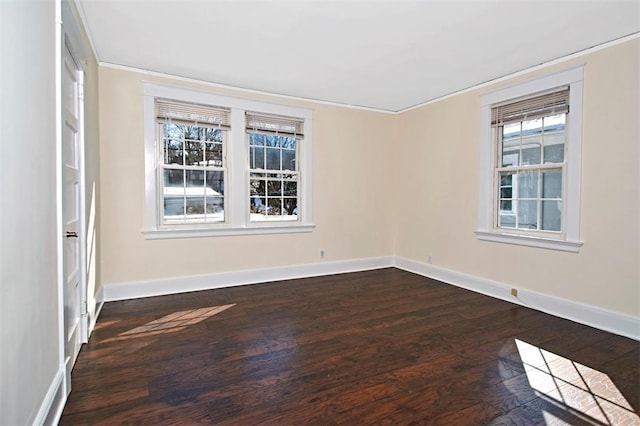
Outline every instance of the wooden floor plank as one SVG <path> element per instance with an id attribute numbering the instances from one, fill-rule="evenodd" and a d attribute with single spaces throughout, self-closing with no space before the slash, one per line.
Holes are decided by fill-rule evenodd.
<path id="1" fill-rule="evenodd" d="M 72 389 L 60 424 L 221 424 L 240 425 L 263 424 L 613 424 L 606 421 L 640 423 L 640 346 L 639 342 L 391 268 L 378 270 L 107 303 L 89 343 L 83 347 L 72 375 Z"/>

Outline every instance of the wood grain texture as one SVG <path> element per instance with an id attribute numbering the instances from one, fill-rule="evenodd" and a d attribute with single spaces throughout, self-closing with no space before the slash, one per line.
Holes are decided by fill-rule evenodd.
<path id="1" fill-rule="evenodd" d="M 639 342 L 391 268 L 380 270 L 246 286 L 118 302 L 106 303 L 89 343 L 83 347 L 72 375 L 72 389 L 60 424 L 227 424 L 231 425 L 280 424 L 326 425 L 331 424 L 474 424 L 640 424 L 640 346 Z"/>

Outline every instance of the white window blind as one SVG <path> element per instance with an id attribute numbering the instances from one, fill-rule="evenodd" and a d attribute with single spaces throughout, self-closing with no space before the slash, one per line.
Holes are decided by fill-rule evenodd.
<path id="1" fill-rule="evenodd" d="M 569 87 L 562 87 L 547 93 L 522 100 L 494 106 L 491 111 L 492 116 L 491 121 L 491 126 L 500 126 L 511 123 L 529 120 L 546 116 L 555 115 L 569 112 Z"/>
<path id="2" fill-rule="evenodd" d="M 290 117 L 267 115 L 249 112 L 246 112 L 246 128 L 247 132 L 261 133 L 273 135 L 277 135 L 293 137 L 297 139 L 302 139 L 304 136 L 303 125 L 304 127 L 304 120 Z"/>
<path id="3" fill-rule="evenodd" d="M 161 123 L 171 121 L 172 123 L 189 125 L 196 124 L 202 126 L 216 127 L 227 130 L 230 130 L 230 109 L 196 104 L 178 102 L 162 99 L 156 99 L 156 117 Z"/>

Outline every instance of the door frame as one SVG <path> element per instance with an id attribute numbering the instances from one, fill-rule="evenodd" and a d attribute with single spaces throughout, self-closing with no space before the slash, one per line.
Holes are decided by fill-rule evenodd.
<path id="1" fill-rule="evenodd" d="M 84 54 L 78 32 L 77 24 L 70 9 L 68 2 L 62 0 L 61 9 L 62 21 L 60 37 L 56 47 L 57 96 L 58 100 L 56 107 L 56 132 L 57 206 L 58 221 L 57 226 L 58 242 L 57 246 L 58 280 L 58 321 L 60 370 L 64 373 L 63 390 L 65 396 L 71 392 L 71 367 L 67 372 L 66 359 L 66 344 L 64 287 L 66 278 L 64 274 L 64 243 L 66 231 L 64 227 L 64 218 L 62 213 L 64 184 L 62 172 L 63 168 L 62 147 L 62 130 L 64 126 L 65 102 L 62 89 L 62 73 L 64 69 L 66 51 L 68 51 L 78 73 L 78 140 L 79 194 L 78 206 L 79 222 L 78 242 L 80 298 L 79 302 L 80 318 L 79 330 L 81 343 L 87 343 L 89 331 L 87 300 L 87 282 L 86 243 L 87 239 L 85 154 L 84 83 L 85 71 L 83 65 Z"/>

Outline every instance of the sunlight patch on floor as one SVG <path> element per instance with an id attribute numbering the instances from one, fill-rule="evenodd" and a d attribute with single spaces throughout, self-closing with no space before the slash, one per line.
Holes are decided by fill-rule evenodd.
<path id="1" fill-rule="evenodd" d="M 606 374 L 520 340 L 514 339 L 530 385 L 536 392 L 561 408 L 569 410 L 584 420 L 594 424 L 603 425 L 640 425 L 640 418 L 612 381 Z M 546 417 L 551 413 L 543 413 L 548 424 L 559 424 L 551 418 Z"/>
<path id="2" fill-rule="evenodd" d="M 192 325 L 197 324 L 236 305 L 234 304 L 215 306 L 175 312 L 140 326 L 119 334 L 117 337 L 105 340 L 105 342 L 115 341 L 138 337 L 147 337 L 162 334 L 178 332 L 183 330 Z"/>

